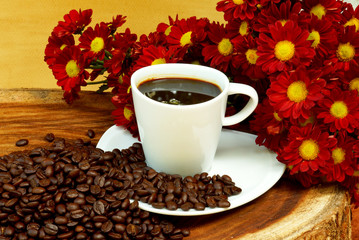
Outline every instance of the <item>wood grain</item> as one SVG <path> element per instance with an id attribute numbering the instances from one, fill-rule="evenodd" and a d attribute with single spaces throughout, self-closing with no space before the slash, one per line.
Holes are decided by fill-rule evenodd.
<path id="1" fill-rule="evenodd" d="M 191 230 L 191 235 L 187 239 L 227 240 L 232 239 L 264 239 L 268 240 L 287 239 L 351 239 L 351 211 L 349 199 L 345 190 L 335 185 L 322 185 L 308 189 L 303 188 L 297 184 L 282 178 L 273 188 L 257 199 L 243 206 L 218 214 L 193 217 L 168 217 L 180 226 L 187 227 Z M 47 133 L 52 132 L 57 136 L 72 139 L 87 138 L 86 133 L 88 129 L 92 129 L 96 132 L 95 143 L 100 138 L 104 131 L 114 124 L 110 115 L 113 107 L 110 101 L 110 94 L 98 95 L 91 92 L 83 92 L 80 101 L 71 106 L 69 106 L 61 100 L 62 96 L 61 91 L 53 90 L 13 90 L 0 90 L 0 155 L 19 150 L 28 149 L 45 144 L 44 137 Z M 16 147 L 15 143 L 20 137 L 29 139 L 29 145 L 25 147 Z"/>

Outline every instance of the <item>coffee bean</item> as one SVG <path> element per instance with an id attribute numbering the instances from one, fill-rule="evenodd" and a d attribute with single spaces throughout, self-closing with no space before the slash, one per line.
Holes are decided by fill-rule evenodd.
<path id="1" fill-rule="evenodd" d="M 194 205 L 190 202 L 186 202 L 184 203 L 179 207 L 184 211 L 188 211 L 193 208 L 194 208 Z"/>
<path id="2" fill-rule="evenodd" d="M 45 188 L 41 187 L 35 187 L 32 189 L 32 193 L 35 194 L 42 194 L 47 190 Z"/>
<path id="3" fill-rule="evenodd" d="M 98 195 L 101 191 L 101 187 L 97 185 L 91 185 L 90 188 L 90 192 L 94 195 Z"/>
<path id="4" fill-rule="evenodd" d="M 126 228 L 126 230 L 127 234 L 134 237 L 138 235 L 140 233 L 141 229 L 141 227 L 137 225 L 133 224 L 128 224 Z"/>
<path id="5" fill-rule="evenodd" d="M 92 139 L 93 138 L 95 137 L 95 132 L 91 129 L 90 128 L 87 132 L 87 136 Z"/>
<path id="6" fill-rule="evenodd" d="M 99 215 L 103 215 L 105 212 L 105 207 L 103 202 L 101 201 L 96 201 L 93 205 L 93 209 L 95 212 L 96 213 Z"/>
<path id="7" fill-rule="evenodd" d="M 66 196 L 71 199 L 76 198 L 77 198 L 79 194 L 77 190 L 75 189 L 70 189 L 66 192 Z"/>
<path id="8" fill-rule="evenodd" d="M 3 184 L 3 188 L 4 190 L 9 192 L 12 191 L 16 190 L 16 187 L 13 185 L 8 183 L 4 183 L 6 184 Z"/>
<path id="9" fill-rule="evenodd" d="M 77 220 L 78 220 L 84 217 L 85 216 L 85 212 L 81 209 L 79 209 L 77 210 L 71 211 L 71 218 Z"/>
<path id="10" fill-rule="evenodd" d="M 68 223 L 68 218 L 64 216 L 57 216 L 54 220 L 55 223 L 59 225 L 64 225 Z"/>
<path id="11" fill-rule="evenodd" d="M 113 223 L 109 220 L 102 224 L 101 228 L 102 232 L 103 232 L 107 233 L 111 231 L 113 227 Z"/>
<path id="12" fill-rule="evenodd" d="M 24 146 L 25 146 L 29 143 L 28 139 L 20 139 L 14 144 L 19 147 Z"/>
<path id="13" fill-rule="evenodd" d="M 52 133 L 47 133 L 45 136 L 45 140 L 49 142 L 53 142 L 55 138 L 54 134 Z"/>

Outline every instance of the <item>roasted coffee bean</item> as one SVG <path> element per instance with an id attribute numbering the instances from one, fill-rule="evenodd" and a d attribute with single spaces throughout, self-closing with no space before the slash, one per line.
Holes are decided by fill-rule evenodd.
<path id="1" fill-rule="evenodd" d="M 111 231 L 113 227 L 113 223 L 109 220 L 105 222 L 104 222 L 101 227 L 102 232 L 103 232 L 107 233 Z"/>
<path id="2" fill-rule="evenodd" d="M 51 235 L 56 235 L 58 231 L 58 227 L 54 224 L 51 224 L 49 223 L 45 225 L 44 230 L 46 234 Z"/>
<path id="3" fill-rule="evenodd" d="M 99 215 L 103 215 L 105 212 L 105 206 L 103 202 L 101 201 L 96 201 L 93 205 L 93 209 L 95 213 Z"/>
<path id="4" fill-rule="evenodd" d="M 68 218 L 64 216 L 57 216 L 54 220 L 55 223 L 59 225 L 64 225 L 68 223 Z"/>
<path id="5" fill-rule="evenodd" d="M 87 136 L 92 139 L 93 138 L 95 137 L 95 133 L 94 130 L 90 129 L 87 131 Z"/>
<path id="6" fill-rule="evenodd" d="M 16 141 L 15 145 L 19 147 L 28 145 L 29 142 L 28 139 L 18 139 L 20 140 Z"/>
<path id="7" fill-rule="evenodd" d="M 46 134 L 44 139 L 49 142 L 53 142 L 55 139 L 55 137 L 53 133 L 48 133 Z"/>
<path id="8" fill-rule="evenodd" d="M 66 193 L 67 198 L 74 199 L 72 198 L 77 198 L 79 194 L 77 190 L 75 189 L 69 189 Z"/>

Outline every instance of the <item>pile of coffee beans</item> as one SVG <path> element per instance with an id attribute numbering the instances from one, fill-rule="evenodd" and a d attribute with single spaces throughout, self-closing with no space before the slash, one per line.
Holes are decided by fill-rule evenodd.
<path id="1" fill-rule="evenodd" d="M 188 230 L 179 228 L 162 216 L 150 213 L 139 208 L 139 201 L 145 202 L 157 208 L 166 208 L 172 210 L 180 208 L 185 211 L 192 209 L 202 210 L 206 207 L 229 207 L 228 196 L 240 193 L 240 188 L 236 187 L 229 176 L 209 176 L 205 173 L 183 178 L 179 176 L 159 173 L 150 168 L 146 164 L 141 144 L 137 143 L 127 149 L 109 151 L 105 152 L 94 147 L 90 141 L 85 142 L 80 139 L 73 141 L 57 138 L 49 133 L 45 138 L 51 145 L 33 149 L 14 152 L 0 158 L 0 239 L 182 239 L 190 234 Z"/>

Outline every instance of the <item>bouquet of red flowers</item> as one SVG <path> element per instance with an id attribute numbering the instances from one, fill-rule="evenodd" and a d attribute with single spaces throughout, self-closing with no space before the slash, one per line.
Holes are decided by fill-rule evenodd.
<path id="1" fill-rule="evenodd" d="M 50 36 L 45 51 L 45 60 L 57 80 L 57 84 L 64 90 L 64 98 L 69 104 L 78 98 L 81 87 L 91 84 L 100 84 L 99 93 L 110 88 L 113 94 L 112 101 L 116 108 L 112 113 L 115 123 L 128 129 L 134 136 L 138 135 L 130 87 L 130 78 L 132 73 L 142 67 L 155 64 L 181 62 L 205 65 L 221 70 L 234 82 L 249 84 L 256 89 L 260 97 L 260 104 L 248 123 L 252 132 L 257 134 L 256 143 L 265 146 L 278 154 L 277 160 L 287 165 L 287 173 L 307 187 L 323 182 L 337 182 L 349 189 L 354 205 L 359 206 L 359 45 L 359 6 L 355 10 L 351 4 L 338 0 L 219 0 L 216 10 L 224 13 L 225 24 L 211 21 L 206 18 L 189 17 L 185 19 L 169 17 L 169 23 L 159 23 L 155 32 L 138 37 L 128 29 L 118 31 L 125 22 L 125 17 L 121 15 L 115 17 L 109 22 L 102 22 L 90 27 L 92 10 L 73 10 L 64 16 L 64 21 L 59 21 Z M 243 101 L 239 95 L 228 100 L 229 112 L 242 107 Z"/>

